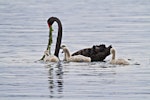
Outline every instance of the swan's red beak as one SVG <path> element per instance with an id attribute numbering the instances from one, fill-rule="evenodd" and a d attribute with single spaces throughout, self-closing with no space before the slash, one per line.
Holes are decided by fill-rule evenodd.
<path id="1" fill-rule="evenodd" d="M 49 23 L 48 25 L 49 29 L 51 26 Z"/>

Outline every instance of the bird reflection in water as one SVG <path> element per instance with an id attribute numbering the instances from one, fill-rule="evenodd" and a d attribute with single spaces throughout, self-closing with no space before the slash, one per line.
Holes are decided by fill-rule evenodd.
<path id="1" fill-rule="evenodd" d="M 48 65 L 49 70 L 48 74 L 49 74 L 48 78 L 50 79 L 48 79 L 49 83 L 50 97 L 51 98 L 55 98 L 53 97 L 60 98 L 64 95 L 62 95 L 63 91 L 63 69 L 62 71 L 63 68 L 61 62 L 58 62 L 57 65 Z"/>

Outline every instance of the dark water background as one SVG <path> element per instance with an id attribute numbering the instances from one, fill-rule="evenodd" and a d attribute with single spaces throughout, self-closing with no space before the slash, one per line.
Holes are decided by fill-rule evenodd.
<path id="1" fill-rule="evenodd" d="M 71 0 L 73 1 L 67 0 L 0 0 L 0 99 L 3 100 L 47 100 L 51 99 L 66 100 L 76 99 L 83 100 L 121 100 L 119 99 L 128 100 L 150 100 L 150 33 L 150 0 Z M 63 38 L 62 43 L 67 45 L 70 49 L 71 52 L 94 45 L 98 45 L 103 43 L 107 46 L 112 45 L 117 51 L 117 57 L 131 59 L 129 66 L 117 66 L 109 64 L 110 56 L 105 59 L 106 62 L 78 63 L 67 63 L 61 62 L 57 64 L 46 64 L 42 62 L 35 62 L 42 57 L 43 53 L 46 48 L 48 40 L 48 32 L 47 19 L 52 16 L 56 16 L 62 21 L 63 27 Z M 55 40 L 57 33 L 57 26 L 56 22 L 53 26 L 54 30 L 53 36 L 54 42 L 52 46 L 54 52 Z M 63 54 L 60 53 L 60 59 L 63 60 Z M 139 63 L 141 65 L 132 65 L 135 63 Z"/>

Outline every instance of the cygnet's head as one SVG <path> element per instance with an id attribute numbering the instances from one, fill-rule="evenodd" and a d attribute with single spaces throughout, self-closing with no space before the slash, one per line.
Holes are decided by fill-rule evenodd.
<path id="1" fill-rule="evenodd" d="M 68 52 L 68 49 L 66 45 L 62 45 L 61 48 L 63 50 L 62 53 Z"/>
<path id="2" fill-rule="evenodd" d="M 62 49 L 66 48 L 66 45 L 62 45 L 61 48 Z"/>
<path id="3" fill-rule="evenodd" d="M 115 49 L 113 48 L 111 48 L 110 51 L 111 54 L 114 54 L 115 53 Z"/>
<path id="4" fill-rule="evenodd" d="M 43 53 L 48 56 L 49 54 L 49 50 L 47 50 Z"/>

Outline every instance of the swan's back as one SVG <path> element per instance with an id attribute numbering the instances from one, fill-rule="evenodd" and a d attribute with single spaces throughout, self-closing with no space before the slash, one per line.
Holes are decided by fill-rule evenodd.
<path id="1" fill-rule="evenodd" d="M 45 56 L 44 61 L 45 62 L 59 62 L 59 59 L 54 55 L 48 55 L 50 56 Z"/>
<path id="2" fill-rule="evenodd" d="M 55 55 L 51 55 L 49 54 L 49 50 L 46 50 L 44 53 L 45 57 L 44 58 L 44 62 L 59 62 L 58 56 L 57 58 Z"/>
<path id="3" fill-rule="evenodd" d="M 117 59 L 116 62 L 116 64 L 121 65 L 129 65 L 129 62 L 125 61 L 127 60 L 121 59 Z"/>
<path id="4" fill-rule="evenodd" d="M 90 57 L 86 57 L 82 55 L 74 55 L 76 56 L 71 56 L 68 60 L 68 61 L 73 62 L 91 62 L 91 58 Z"/>

